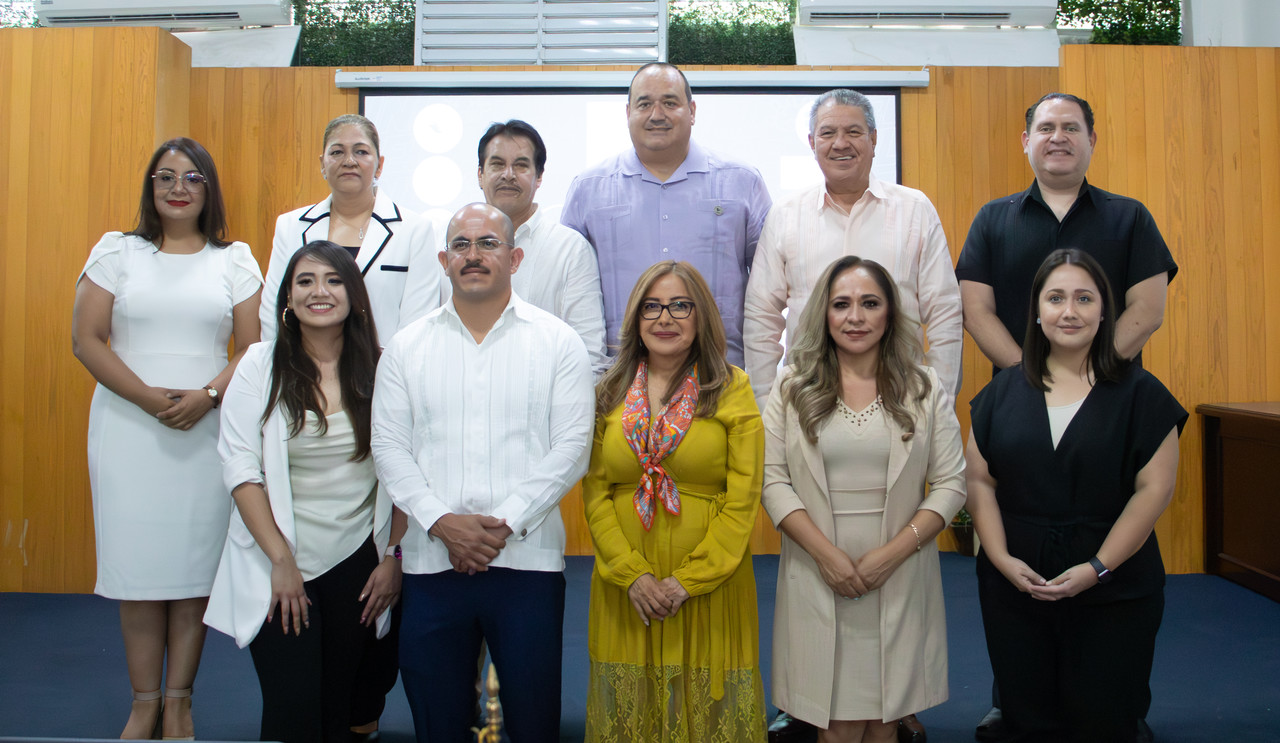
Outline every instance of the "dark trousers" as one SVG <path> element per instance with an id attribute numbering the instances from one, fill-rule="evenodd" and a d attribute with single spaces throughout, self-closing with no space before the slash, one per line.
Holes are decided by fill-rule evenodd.
<path id="1" fill-rule="evenodd" d="M 1095 605 L 1083 604 L 1072 599 L 1056 602 L 1039 601 L 1021 593 L 1001 578 L 1002 586 L 994 580 L 979 580 L 979 594 L 987 643 L 1009 741 L 1116 743 L 1133 743 L 1139 719 L 1144 717 L 1151 699 L 1149 683 L 1156 635 L 1162 619 L 1164 600 L 1162 591 L 1140 598 Z"/>
<path id="2" fill-rule="evenodd" d="M 565 584 L 563 573 L 494 568 L 472 575 L 450 571 L 435 574 L 405 575 L 402 596 L 404 611 L 400 644 L 400 668 L 419 743 L 463 743 L 474 740 L 476 659 L 483 639 L 487 644 L 498 674 L 506 735 L 515 743 L 552 743 L 559 740 L 562 648 Z"/>
<path id="3" fill-rule="evenodd" d="M 374 721 L 381 712 L 387 690 L 394 684 L 394 670 L 389 672 L 385 664 L 392 659 L 381 644 L 394 639 L 394 628 L 387 638 L 376 640 L 376 627 L 365 627 L 359 623 L 364 604 L 357 598 L 380 558 L 371 539 L 367 541 L 353 554 L 321 576 L 303 583 L 309 602 L 309 627 L 304 627 L 300 635 L 282 633 L 279 609 L 249 646 L 264 698 L 260 739 L 293 743 L 344 743 L 351 739 L 350 726 Z M 390 672 L 391 685 L 385 684 Z"/>

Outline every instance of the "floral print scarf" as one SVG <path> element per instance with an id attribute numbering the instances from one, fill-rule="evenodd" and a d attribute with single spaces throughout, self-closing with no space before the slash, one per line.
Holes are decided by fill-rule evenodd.
<path id="1" fill-rule="evenodd" d="M 633 498 L 635 510 L 647 532 L 651 528 L 655 512 L 655 500 L 660 501 L 670 514 L 680 515 L 680 498 L 676 484 L 662 466 L 661 462 L 676 449 L 689 429 L 697 405 L 699 388 L 696 364 L 686 377 L 664 409 L 653 419 L 648 398 L 648 383 L 647 362 L 641 361 L 634 379 L 626 394 L 622 416 L 623 435 L 639 461 L 643 472 Z"/>

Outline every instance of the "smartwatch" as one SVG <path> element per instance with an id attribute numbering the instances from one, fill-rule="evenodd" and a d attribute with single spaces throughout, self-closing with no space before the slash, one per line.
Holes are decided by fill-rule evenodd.
<path id="1" fill-rule="evenodd" d="M 1103 585 L 1112 579 L 1113 575 L 1112 571 L 1107 568 L 1096 556 L 1089 558 L 1089 564 L 1093 567 L 1097 574 L 1098 582 Z"/>

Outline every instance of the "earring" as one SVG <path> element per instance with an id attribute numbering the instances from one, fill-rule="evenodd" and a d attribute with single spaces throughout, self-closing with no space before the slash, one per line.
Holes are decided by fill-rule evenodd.
<path id="1" fill-rule="evenodd" d="M 1039 325 L 1041 324 L 1041 320 L 1040 318 L 1036 318 L 1036 324 Z"/>
<path id="2" fill-rule="evenodd" d="M 288 314 L 291 309 L 288 305 L 281 312 L 281 325 L 287 325 Z"/>

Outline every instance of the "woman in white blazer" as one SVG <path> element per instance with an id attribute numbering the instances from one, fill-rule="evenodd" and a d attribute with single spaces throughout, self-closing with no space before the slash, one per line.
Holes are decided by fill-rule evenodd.
<path id="1" fill-rule="evenodd" d="M 204 622 L 235 638 L 240 648 L 249 645 L 263 693 L 262 739 L 284 741 L 347 741 L 355 729 L 380 716 L 387 687 L 365 681 L 369 660 L 395 656 L 390 611 L 400 593 L 399 542 L 408 522 L 377 486 L 370 449 L 371 399 L 379 348 L 366 293 L 356 267 L 341 246 L 318 240 L 293 255 L 276 296 L 286 317 L 276 341 L 250 346 L 227 391 L 219 443 L 224 482 L 236 503 Z"/>
<path id="2" fill-rule="evenodd" d="M 384 344 L 401 328 L 441 305 L 443 274 L 435 255 L 442 247 L 436 244 L 431 223 L 397 205 L 376 183 L 385 159 L 380 153 L 378 132 L 371 121 L 361 115 L 350 114 L 337 117 L 326 125 L 323 151 L 320 156 L 321 174 L 331 189 L 330 196 L 318 203 L 281 214 L 277 219 L 263 295 L 274 298 L 292 254 L 308 243 L 325 239 L 344 247 L 355 260 L 369 295 L 374 321 Z M 282 309 L 269 300 L 263 302 L 260 311 L 263 341 L 274 339 Z"/>
<path id="3" fill-rule="evenodd" d="M 947 393 L 933 369 L 915 364 L 917 340 L 900 313 L 896 287 L 883 266 L 848 255 L 826 268 L 803 312 L 788 366 L 771 391 L 764 416 L 766 436 L 763 506 L 783 534 L 773 640 L 773 699 L 778 708 L 819 728 L 819 741 L 895 741 L 898 719 L 944 702 L 948 695 L 945 620 L 936 537 L 965 501 L 964 459 L 959 427 Z"/>

